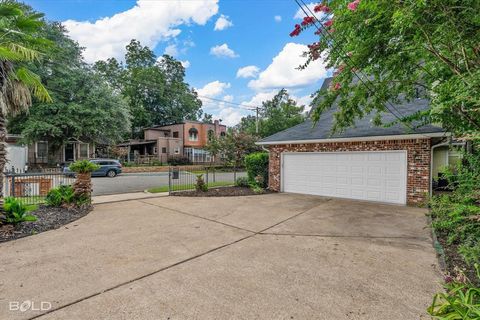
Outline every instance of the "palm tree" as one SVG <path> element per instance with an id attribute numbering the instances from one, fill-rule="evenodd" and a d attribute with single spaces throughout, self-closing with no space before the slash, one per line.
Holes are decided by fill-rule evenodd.
<path id="1" fill-rule="evenodd" d="M 0 0 L 0 174 L 3 173 L 6 162 L 6 149 L 5 145 L 6 133 L 6 117 L 28 110 L 32 103 L 32 96 L 43 102 L 50 102 L 51 98 L 48 92 L 42 84 L 39 76 L 30 70 L 32 63 L 39 61 L 43 54 L 51 45 L 49 41 L 38 36 L 43 25 L 42 14 L 32 13 L 28 7 L 11 0 Z M 3 184 L 0 179 L 0 206 L 3 201 Z"/>

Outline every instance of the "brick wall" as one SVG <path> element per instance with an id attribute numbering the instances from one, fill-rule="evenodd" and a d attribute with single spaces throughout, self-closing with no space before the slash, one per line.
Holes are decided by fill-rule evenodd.
<path id="1" fill-rule="evenodd" d="M 418 205 L 422 203 L 426 200 L 429 191 L 430 173 L 430 157 L 431 139 L 419 139 L 397 140 L 344 142 L 304 144 L 269 145 L 270 158 L 269 167 L 269 186 L 272 191 L 280 191 L 280 161 L 282 152 L 320 152 L 349 151 L 374 151 L 397 150 L 407 150 L 407 203 L 410 205 Z"/>

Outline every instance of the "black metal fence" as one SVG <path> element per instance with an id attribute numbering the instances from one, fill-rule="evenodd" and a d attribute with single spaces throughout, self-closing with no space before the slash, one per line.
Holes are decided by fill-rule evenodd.
<path id="1" fill-rule="evenodd" d="M 247 177 L 245 170 L 242 168 L 220 166 L 198 166 L 192 169 L 192 166 L 175 166 L 169 168 L 169 181 L 168 192 L 175 192 L 189 190 L 194 190 L 197 183 L 198 178 L 201 177 L 209 188 L 218 187 L 233 186 L 238 177 Z"/>
<path id="2" fill-rule="evenodd" d="M 70 185 L 74 183 L 75 179 L 74 177 L 68 176 L 60 172 L 41 172 L 33 173 L 29 172 L 25 173 L 9 172 L 4 173 L 3 186 L 3 193 L 4 197 L 12 196 L 27 204 L 34 204 L 43 203 L 48 192 L 53 188 L 63 185 Z"/>

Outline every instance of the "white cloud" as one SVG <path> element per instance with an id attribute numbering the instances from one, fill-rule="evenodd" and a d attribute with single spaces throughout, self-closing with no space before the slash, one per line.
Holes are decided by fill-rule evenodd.
<path id="1" fill-rule="evenodd" d="M 215 24 L 214 30 L 216 31 L 220 31 L 233 26 L 233 24 L 229 19 L 229 17 L 222 14 L 217 20 Z"/>
<path id="2" fill-rule="evenodd" d="M 280 91 L 275 89 L 269 91 L 259 92 L 254 95 L 250 100 L 242 102 L 241 104 L 246 107 L 261 107 L 263 102 L 270 100 Z M 288 94 L 289 94 L 291 99 L 295 100 L 299 106 L 304 105 L 306 110 L 309 110 L 309 105 L 312 99 L 310 95 L 302 96 L 297 96 L 290 91 L 287 90 Z"/>
<path id="3" fill-rule="evenodd" d="M 215 118 L 218 118 L 222 120 L 222 124 L 224 124 L 228 126 L 233 126 L 239 123 L 241 119 L 241 118 L 245 116 L 238 108 L 234 107 L 224 107 L 226 108 L 222 108 Z"/>
<path id="4" fill-rule="evenodd" d="M 274 15 L 274 20 L 277 22 L 281 22 L 282 21 L 282 17 L 280 15 L 276 15 L 275 17 Z"/>
<path id="5" fill-rule="evenodd" d="M 279 54 L 273 58 L 272 63 L 263 71 L 259 74 L 258 78 L 249 82 L 248 86 L 253 89 L 259 91 L 263 91 L 276 88 L 292 88 L 310 85 L 327 76 L 327 71 L 322 58 L 312 62 L 305 70 L 298 70 L 298 66 L 305 63 L 306 58 L 301 56 L 309 48 L 305 45 L 293 43 L 287 43 Z"/>
<path id="6" fill-rule="evenodd" d="M 247 111 L 229 104 L 228 102 L 233 102 L 234 98 L 232 95 L 224 95 L 224 92 L 231 87 L 230 83 L 221 82 L 217 80 L 207 84 L 203 87 L 196 90 L 200 96 L 203 104 L 202 108 L 204 112 L 212 114 L 214 119 L 221 119 L 223 124 L 230 126 L 236 125 L 244 115 L 244 113 Z M 213 98 L 225 101 L 215 101 L 207 98 Z"/>
<path id="7" fill-rule="evenodd" d="M 238 78 L 247 78 L 256 77 L 258 73 L 260 70 L 257 66 L 251 65 L 249 66 L 243 67 L 238 69 L 236 76 Z"/>
<path id="8" fill-rule="evenodd" d="M 210 54 L 214 55 L 218 57 L 225 57 L 234 58 L 239 56 L 231 49 L 230 49 L 226 43 L 225 42 L 224 44 L 215 46 L 210 49 Z"/>
<path id="9" fill-rule="evenodd" d="M 222 94 L 225 90 L 231 87 L 230 83 L 226 83 L 216 80 L 205 85 L 204 87 L 196 89 L 197 93 L 202 96 L 210 97 L 211 98 L 217 97 Z"/>
<path id="10" fill-rule="evenodd" d="M 316 7 L 316 3 L 309 3 L 308 5 L 307 3 L 308 10 L 306 7 L 305 10 L 308 14 L 306 15 L 311 16 L 311 12 L 315 13 L 314 10 L 315 5 Z M 294 16 L 294 19 L 302 19 L 306 16 L 304 12 L 301 8 L 299 8 Z M 317 15 L 316 13 L 315 15 Z"/>
<path id="11" fill-rule="evenodd" d="M 190 63 L 188 60 L 183 60 L 185 61 L 180 61 L 182 65 L 185 69 L 189 68 L 191 64 Z"/>
<path id="12" fill-rule="evenodd" d="M 164 54 L 170 55 L 170 56 L 174 57 L 178 55 L 178 50 L 176 45 L 175 44 L 171 44 L 166 47 L 164 51 Z"/>
<path id="13" fill-rule="evenodd" d="M 218 12 L 218 0 L 176 1 L 159 1 L 137 0 L 136 5 L 130 9 L 92 22 L 86 21 L 67 20 L 63 24 L 69 32 L 70 37 L 79 42 L 80 45 L 86 48 L 84 54 L 86 61 L 90 63 L 112 57 L 123 59 L 126 45 L 133 39 L 137 39 L 143 44 L 153 49 L 159 42 L 176 37 L 182 31 L 177 27 L 193 23 L 203 25 Z"/>

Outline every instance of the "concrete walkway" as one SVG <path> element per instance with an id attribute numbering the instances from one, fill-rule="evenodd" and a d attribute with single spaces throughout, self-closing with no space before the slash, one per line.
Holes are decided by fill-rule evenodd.
<path id="1" fill-rule="evenodd" d="M 425 223 L 425 211 L 419 209 L 317 197 L 285 194 L 272 194 L 259 196 L 222 198 L 199 198 L 165 197 L 100 204 L 87 216 L 59 229 L 0 245 L 0 319 L 272 319 L 429 319 L 424 313 L 434 292 L 441 289 L 437 261 Z M 10 310 L 11 303 L 31 301 L 36 309 L 44 302 L 44 310 Z"/>
<path id="2" fill-rule="evenodd" d="M 165 197 L 169 195 L 169 192 L 159 193 L 138 192 L 128 193 L 116 194 L 106 195 L 92 196 L 92 202 L 94 205 L 108 203 L 123 201 L 136 200 L 146 199 L 150 198 Z"/>

